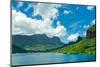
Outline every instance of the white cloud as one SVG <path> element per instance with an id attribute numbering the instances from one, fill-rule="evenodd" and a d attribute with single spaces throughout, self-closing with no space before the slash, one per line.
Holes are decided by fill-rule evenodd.
<path id="1" fill-rule="evenodd" d="M 94 20 L 96 19 L 92 20 L 91 25 L 93 25 L 97 22 Z"/>
<path id="2" fill-rule="evenodd" d="M 15 35 L 19 34 L 20 35 L 30 35 L 41 34 L 45 34 L 49 37 L 54 37 L 52 36 L 60 37 L 65 35 L 66 33 L 66 28 L 64 28 L 63 24 L 62 26 L 59 20 L 57 23 L 57 27 L 55 28 L 52 27 L 52 23 L 53 23 L 51 19 L 47 17 L 48 18 L 45 18 L 42 20 L 33 19 L 28 17 L 23 13 L 19 11 L 17 13 L 17 11 L 13 9 L 12 12 L 12 34 Z"/>
<path id="3" fill-rule="evenodd" d="M 79 33 L 75 33 L 77 34 L 72 34 L 67 38 L 68 42 L 76 42 L 78 39 Z"/>
<path id="4" fill-rule="evenodd" d="M 85 33 L 84 31 L 83 36 L 86 37 L 86 32 Z"/>
<path id="5" fill-rule="evenodd" d="M 62 5 L 56 4 L 47 4 L 41 3 L 37 3 L 37 5 L 35 5 L 33 15 L 36 15 L 34 16 L 38 15 L 42 16 L 43 20 L 45 18 L 49 18 L 52 19 L 50 18 L 54 19 L 57 18 L 58 14 L 58 9 L 56 9 Z"/>
<path id="6" fill-rule="evenodd" d="M 23 6 L 23 2 L 18 2 L 17 8 L 19 8 Z"/>
<path id="7" fill-rule="evenodd" d="M 64 14 L 68 14 L 72 13 L 72 12 L 68 10 L 64 10 Z"/>
<path id="8" fill-rule="evenodd" d="M 89 25 L 84 25 L 83 28 L 85 29 L 87 29 L 91 26 Z"/>
<path id="9" fill-rule="evenodd" d="M 94 6 L 87 6 L 86 8 L 89 10 L 93 10 L 94 8 Z"/>
<path id="10" fill-rule="evenodd" d="M 88 29 L 90 26 L 95 24 L 95 20 L 96 19 L 92 20 L 90 25 L 83 25 L 84 30 L 85 29 Z"/>

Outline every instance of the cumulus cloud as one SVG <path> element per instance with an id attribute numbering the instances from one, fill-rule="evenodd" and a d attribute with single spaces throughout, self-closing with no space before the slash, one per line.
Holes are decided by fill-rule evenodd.
<path id="1" fill-rule="evenodd" d="M 91 25 L 93 25 L 97 22 L 94 20 L 96 19 L 92 20 Z"/>
<path id="2" fill-rule="evenodd" d="M 12 34 L 15 35 L 30 35 L 41 34 L 45 34 L 49 37 L 55 37 L 53 36 L 59 37 L 64 36 L 66 33 L 66 28 L 62 25 L 61 24 L 59 20 L 57 23 L 57 27 L 55 28 L 53 28 L 52 23 L 53 23 L 51 19 L 47 17 L 46 19 L 46 17 L 42 20 L 33 19 L 29 17 L 28 17 L 23 13 L 19 11 L 17 11 L 13 9 L 12 12 Z"/>
<path id="3" fill-rule="evenodd" d="M 53 19 L 57 18 L 58 14 L 59 13 L 57 8 L 61 6 L 62 5 L 52 4 L 47 4 L 41 3 L 37 3 L 34 7 L 33 15 L 36 16 L 36 15 L 40 15 L 42 18 L 42 20 L 33 19 L 29 17 L 28 17 L 23 13 L 19 11 L 17 11 L 13 9 L 12 12 L 12 34 L 14 35 L 18 35 L 16 34 L 21 35 L 30 35 L 41 34 L 45 34 L 49 37 L 54 37 L 52 36 L 60 37 L 65 35 L 66 33 L 66 28 L 62 25 L 61 25 L 60 21 L 57 21 L 57 25 L 55 29 L 52 25 L 53 23 Z M 25 9 L 26 12 L 29 8 L 33 7 L 33 4 L 31 4 Z M 18 7 L 20 7 L 23 5 L 21 4 L 20 3 Z"/>
<path id="4" fill-rule="evenodd" d="M 64 14 L 68 14 L 72 13 L 72 12 L 68 10 L 64 10 Z"/>
<path id="5" fill-rule="evenodd" d="M 79 33 L 75 33 L 77 34 L 72 34 L 67 38 L 68 42 L 76 42 L 78 39 Z"/>
<path id="6" fill-rule="evenodd" d="M 84 31 L 83 36 L 86 37 L 86 32 L 85 33 Z"/>
<path id="7" fill-rule="evenodd" d="M 58 14 L 59 13 L 57 8 L 61 6 L 60 4 L 48 4 L 44 3 L 46 4 L 42 3 L 37 3 L 37 5 L 35 5 L 33 15 L 36 15 L 34 16 L 39 15 L 43 17 L 41 18 L 48 18 L 53 19 L 57 18 Z"/>
<path id="8" fill-rule="evenodd" d="M 94 8 L 94 6 L 87 6 L 86 8 L 89 10 L 93 10 Z"/>
<path id="9" fill-rule="evenodd" d="M 91 26 L 89 25 L 84 25 L 83 28 L 85 29 L 87 29 Z"/>

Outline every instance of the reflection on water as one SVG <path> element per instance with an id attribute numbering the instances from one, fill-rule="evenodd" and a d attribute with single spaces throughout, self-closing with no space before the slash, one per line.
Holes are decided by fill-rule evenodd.
<path id="1" fill-rule="evenodd" d="M 12 65 L 22 65 L 35 64 L 41 64 L 54 63 L 63 63 L 67 62 L 65 63 L 72 62 L 77 62 L 90 61 L 95 61 L 96 60 L 96 56 L 92 55 L 80 55 L 70 54 L 72 55 L 68 54 L 54 53 L 19 53 L 15 54 L 12 54 Z"/>

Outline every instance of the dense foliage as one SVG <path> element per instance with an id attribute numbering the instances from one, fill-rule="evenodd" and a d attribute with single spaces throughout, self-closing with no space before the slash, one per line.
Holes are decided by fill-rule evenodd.
<path id="1" fill-rule="evenodd" d="M 77 43 L 69 46 L 67 46 L 66 47 L 53 51 L 56 52 L 69 54 L 90 54 L 95 55 L 96 53 L 96 42 L 95 38 L 90 38 L 92 39 L 87 38 L 84 38 L 84 39 Z"/>
<path id="2" fill-rule="evenodd" d="M 71 45 L 67 46 L 57 50 L 56 50 L 52 52 L 56 52 L 68 54 L 88 54 L 95 55 L 96 53 L 96 37 L 93 36 L 93 35 L 96 35 L 96 31 L 95 33 L 96 29 L 95 25 L 94 25 L 88 29 L 87 34 L 89 33 L 89 35 L 80 41 Z M 89 37 L 91 36 L 91 38 Z M 92 37 L 91 35 L 92 34 Z"/>

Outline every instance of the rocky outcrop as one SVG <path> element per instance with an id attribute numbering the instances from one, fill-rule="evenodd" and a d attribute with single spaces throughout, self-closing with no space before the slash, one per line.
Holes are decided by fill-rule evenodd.
<path id="1" fill-rule="evenodd" d="M 87 31 L 87 37 L 90 38 L 96 37 L 96 31 L 90 32 L 92 31 Z"/>
<path id="2" fill-rule="evenodd" d="M 94 25 L 87 30 L 87 38 L 92 38 L 96 37 L 96 25 Z"/>

